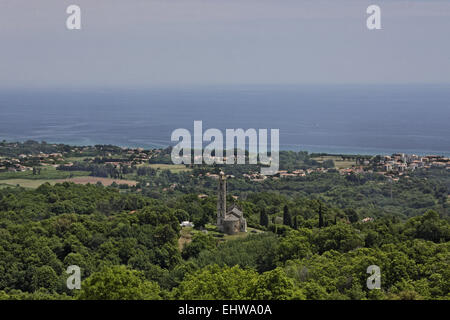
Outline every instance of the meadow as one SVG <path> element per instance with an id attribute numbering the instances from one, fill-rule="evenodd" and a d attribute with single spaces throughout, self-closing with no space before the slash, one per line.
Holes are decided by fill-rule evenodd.
<path id="1" fill-rule="evenodd" d="M 77 184 L 96 184 L 99 182 L 105 186 L 109 186 L 115 182 L 117 184 L 126 184 L 129 186 L 134 186 L 138 183 L 133 180 L 126 180 L 107 178 L 96 177 L 88 176 L 86 171 L 61 171 L 52 166 L 42 167 L 40 174 L 33 175 L 33 171 L 13 172 L 6 172 L 0 173 L 0 188 L 12 187 L 18 186 L 26 188 L 36 188 L 45 183 L 49 183 L 53 185 L 57 183 L 70 182 Z"/>
<path id="2" fill-rule="evenodd" d="M 354 160 L 345 160 L 340 156 L 336 156 L 330 155 L 328 156 L 323 156 L 312 158 L 312 159 L 317 161 L 320 163 L 322 163 L 327 160 L 331 160 L 334 162 L 335 166 L 336 169 L 338 169 L 350 168 L 354 165 L 356 165 L 356 161 Z"/>

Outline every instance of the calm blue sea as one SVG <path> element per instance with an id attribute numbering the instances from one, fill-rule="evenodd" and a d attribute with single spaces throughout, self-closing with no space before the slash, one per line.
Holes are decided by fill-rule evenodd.
<path id="1" fill-rule="evenodd" d="M 337 86 L 223 86 L 120 90 L 20 90 L 0 91 L 0 140 L 16 141 L 33 140 L 79 145 L 110 144 L 122 146 L 160 147 L 171 145 L 170 138 L 173 129 L 186 128 L 193 132 L 193 120 L 203 120 L 203 129 L 212 128 L 224 129 L 229 128 L 279 128 L 281 149 L 334 153 L 389 154 L 396 152 L 450 155 L 450 86 L 438 85 L 399 85 L 379 86 L 341 85 Z"/>

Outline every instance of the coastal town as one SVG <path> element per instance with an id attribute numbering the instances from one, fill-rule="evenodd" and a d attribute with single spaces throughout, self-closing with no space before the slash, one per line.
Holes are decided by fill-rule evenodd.
<path id="1" fill-rule="evenodd" d="M 0 173 L 9 172 L 23 172 L 30 171 L 34 175 L 39 173 L 41 168 L 52 167 L 61 170 L 69 170 L 79 162 L 86 166 L 94 164 L 100 164 L 108 167 L 118 172 L 126 172 L 128 168 L 136 168 L 153 163 L 165 163 L 170 166 L 170 149 L 159 149 L 127 148 L 111 146 L 87 146 L 79 147 L 53 144 L 44 146 L 55 152 L 46 152 L 42 151 L 23 153 L 8 156 L 7 150 L 23 147 L 23 144 L 2 142 L 0 146 Z M 363 156 L 365 157 L 346 155 L 327 155 L 327 160 L 323 161 L 317 160 L 314 165 L 305 166 L 289 170 L 281 169 L 275 176 L 266 176 L 252 170 L 242 173 L 243 178 L 256 182 L 261 182 L 269 178 L 273 179 L 297 177 L 303 177 L 316 173 L 338 172 L 342 175 L 376 173 L 396 179 L 416 170 L 425 170 L 436 168 L 450 170 L 450 158 L 439 155 L 419 155 L 400 153 L 390 155 Z M 213 178 L 219 177 L 212 169 L 197 175 Z"/>

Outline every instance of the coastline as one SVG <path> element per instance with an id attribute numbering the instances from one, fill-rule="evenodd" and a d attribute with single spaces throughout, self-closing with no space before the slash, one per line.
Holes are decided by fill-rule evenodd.
<path id="1" fill-rule="evenodd" d="M 433 155 L 437 155 L 446 157 L 450 157 L 450 151 L 425 150 L 411 149 L 402 149 L 380 148 L 366 147 L 368 148 L 345 146 L 306 145 L 280 144 L 280 151 L 294 151 L 296 152 L 305 151 L 311 154 L 342 155 L 370 155 L 374 156 L 379 155 L 390 155 L 398 153 L 413 154 L 420 156 Z M 72 142 L 64 141 L 45 141 L 49 144 L 61 144 L 71 146 L 83 147 L 99 145 L 111 145 L 123 148 L 131 148 L 129 149 L 142 148 L 147 150 L 152 149 L 164 149 L 171 146 L 170 144 L 162 143 L 154 143 L 150 141 L 149 143 L 114 143 L 98 141 L 92 141 L 92 139 L 87 138 L 81 140 Z M 43 142 L 39 140 L 29 139 L 6 139 L 6 143 L 17 142 L 24 142 L 28 140 L 32 140 L 38 142 Z M 1 136 L 0 138 L 0 142 L 5 140 Z"/>

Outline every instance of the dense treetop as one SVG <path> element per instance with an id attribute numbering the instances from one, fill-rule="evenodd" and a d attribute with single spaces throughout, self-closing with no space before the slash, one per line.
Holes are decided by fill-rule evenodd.
<path id="1" fill-rule="evenodd" d="M 438 212 L 428 209 L 425 214 L 407 218 L 386 214 L 368 222 L 363 222 L 360 210 L 345 209 L 320 200 L 300 196 L 288 197 L 273 192 L 249 193 L 246 199 L 238 199 L 251 226 L 266 232 L 249 235 L 243 239 L 225 241 L 219 237 L 196 230 L 191 242 L 179 248 L 180 221 L 191 220 L 203 225 L 215 222 L 215 196 L 200 199 L 196 194 L 174 195 L 164 201 L 141 195 L 120 192 L 117 188 L 92 185 L 81 186 L 70 183 L 52 185 L 45 184 L 34 190 L 19 188 L 0 189 L 0 299 L 412 299 L 450 299 L 450 226 L 447 218 Z M 69 290 L 66 286 L 66 268 L 70 265 L 77 265 L 82 269 L 82 290 Z M 368 265 L 377 265 L 381 268 L 382 289 L 378 290 L 367 290 L 366 281 L 369 276 L 366 272 Z M 261 212 L 266 213 L 269 223 L 261 225 Z"/>

